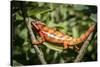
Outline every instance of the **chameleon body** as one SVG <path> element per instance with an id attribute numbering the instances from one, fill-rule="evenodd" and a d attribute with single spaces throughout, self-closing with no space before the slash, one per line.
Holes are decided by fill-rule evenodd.
<path id="1" fill-rule="evenodd" d="M 41 37 L 41 40 L 40 40 L 36 42 L 33 41 L 32 44 L 40 44 L 44 42 L 45 41 L 51 42 L 54 43 L 63 44 L 63 45 L 65 49 L 69 47 L 67 46 L 73 46 L 73 45 L 81 43 L 86 40 L 89 35 L 94 29 L 94 25 L 89 28 L 86 33 L 82 35 L 78 38 L 74 38 L 68 35 L 63 34 L 65 33 L 60 32 L 55 29 L 51 28 L 47 26 L 45 26 L 47 25 L 40 21 L 34 21 L 36 22 L 32 22 L 32 26 L 38 33 Z"/>

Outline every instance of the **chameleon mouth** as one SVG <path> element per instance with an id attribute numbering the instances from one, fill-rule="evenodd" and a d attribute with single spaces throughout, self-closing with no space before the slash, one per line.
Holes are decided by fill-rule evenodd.
<path id="1" fill-rule="evenodd" d="M 33 26 L 36 26 L 36 23 L 35 22 L 31 22 L 32 27 Z"/>
<path id="2" fill-rule="evenodd" d="M 31 23 L 33 26 L 40 25 L 46 25 L 40 21 L 35 21 Z"/>
<path id="3" fill-rule="evenodd" d="M 34 30 L 34 28 L 38 30 L 38 27 L 36 22 L 31 22 L 32 27 Z"/>
<path id="4" fill-rule="evenodd" d="M 40 21 L 36 21 L 35 24 L 38 25 L 46 25 L 44 23 Z"/>

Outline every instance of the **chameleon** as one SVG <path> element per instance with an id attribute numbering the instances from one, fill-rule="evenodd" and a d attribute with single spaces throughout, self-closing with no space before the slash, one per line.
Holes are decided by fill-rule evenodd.
<path id="1" fill-rule="evenodd" d="M 36 21 L 31 23 L 33 29 L 37 31 L 37 32 L 41 38 L 40 40 L 35 42 L 33 41 L 32 40 L 32 44 L 40 44 L 46 41 L 49 42 L 53 43 L 62 44 L 64 48 L 65 49 L 66 49 L 70 46 L 74 46 L 75 45 L 83 42 L 87 39 L 91 32 L 93 32 L 94 28 L 95 25 L 93 25 L 85 32 L 87 33 L 85 33 L 78 38 L 74 38 L 61 32 L 56 30 L 56 29 L 49 27 L 44 23 L 41 21 Z"/>

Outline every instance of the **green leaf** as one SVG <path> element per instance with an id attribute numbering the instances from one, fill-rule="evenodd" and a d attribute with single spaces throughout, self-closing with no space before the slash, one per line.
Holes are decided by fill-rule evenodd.
<path id="1" fill-rule="evenodd" d="M 91 19 L 96 22 L 97 20 L 97 14 L 91 14 L 90 19 Z"/>
<path id="2" fill-rule="evenodd" d="M 35 49 L 33 47 L 30 51 L 31 53 L 35 54 Z"/>
<path id="3" fill-rule="evenodd" d="M 97 39 L 96 35 L 95 38 L 89 43 L 88 50 L 90 53 L 93 49 L 94 43 Z"/>
<path id="4" fill-rule="evenodd" d="M 23 17 L 17 13 L 16 14 L 16 20 L 23 20 Z"/>
<path id="5" fill-rule="evenodd" d="M 76 37 L 80 37 L 79 36 L 78 32 L 79 33 L 78 31 L 78 27 L 77 26 L 73 26 L 72 29 L 72 33 L 73 37 L 78 38 Z"/>
<path id="6" fill-rule="evenodd" d="M 13 66 L 21 66 L 23 65 L 15 60 L 13 60 Z"/>
<path id="7" fill-rule="evenodd" d="M 88 9 L 88 7 L 84 5 L 75 5 L 72 7 L 76 10 L 80 10 L 79 11 L 86 9 Z"/>
<path id="8" fill-rule="evenodd" d="M 68 22 L 66 21 L 62 22 L 60 22 L 60 23 L 55 25 L 56 28 L 59 29 L 60 32 L 66 33 L 68 31 L 68 27 L 67 26 Z"/>
<path id="9" fill-rule="evenodd" d="M 90 52 L 94 49 L 93 48 L 90 44 L 88 47 L 88 51 Z"/>
<path id="10" fill-rule="evenodd" d="M 16 29 L 16 34 L 21 38 L 25 40 L 26 40 L 28 36 L 28 32 L 27 28 L 25 28 L 21 29 L 22 25 L 21 24 L 17 26 Z"/>
<path id="11" fill-rule="evenodd" d="M 28 32 L 26 28 L 24 28 L 24 29 L 20 31 L 19 36 L 24 39 L 27 39 L 28 35 L 28 33 L 26 32 Z"/>
<path id="12" fill-rule="evenodd" d="M 65 63 L 64 59 L 61 57 L 60 59 L 60 63 Z"/>
<path id="13" fill-rule="evenodd" d="M 50 27 L 55 27 L 56 25 L 52 20 L 50 21 L 48 21 L 47 25 Z"/>
<path id="14" fill-rule="evenodd" d="M 43 42 L 44 45 L 50 49 L 60 52 L 62 52 L 64 48 L 60 46 L 55 45 L 47 42 Z"/>
<path id="15" fill-rule="evenodd" d="M 62 5 L 60 5 L 60 10 L 61 8 L 60 12 L 63 17 L 64 21 L 67 17 L 69 15 L 65 13 L 67 13 L 66 7 L 65 7 Z"/>
<path id="16" fill-rule="evenodd" d="M 29 44 L 26 40 L 23 44 L 23 49 L 26 53 L 29 49 Z"/>
<path id="17" fill-rule="evenodd" d="M 28 11 L 28 15 L 30 16 L 34 16 L 38 14 L 42 14 L 50 11 L 53 9 L 48 8 L 38 7 L 33 9 L 32 9 Z"/>

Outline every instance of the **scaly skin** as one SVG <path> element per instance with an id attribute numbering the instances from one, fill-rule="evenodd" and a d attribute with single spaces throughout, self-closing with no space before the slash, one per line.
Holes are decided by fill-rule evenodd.
<path id="1" fill-rule="evenodd" d="M 40 21 L 35 21 L 37 22 L 32 22 L 32 26 L 36 31 L 37 29 L 38 34 L 40 35 L 42 39 L 40 41 L 34 42 L 33 40 L 32 44 L 40 44 L 45 41 L 51 42 L 54 43 L 63 44 L 63 45 L 65 49 L 69 47 L 67 46 L 69 46 L 81 43 L 86 40 L 89 35 L 94 29 L 94 25 L 89 28 L 86 33 L 82 35 L 78 38 L 74 38 L 68 35 L 66 35 L 52 28 L 50 28 L 44 24 L 44 23 Z"/>

